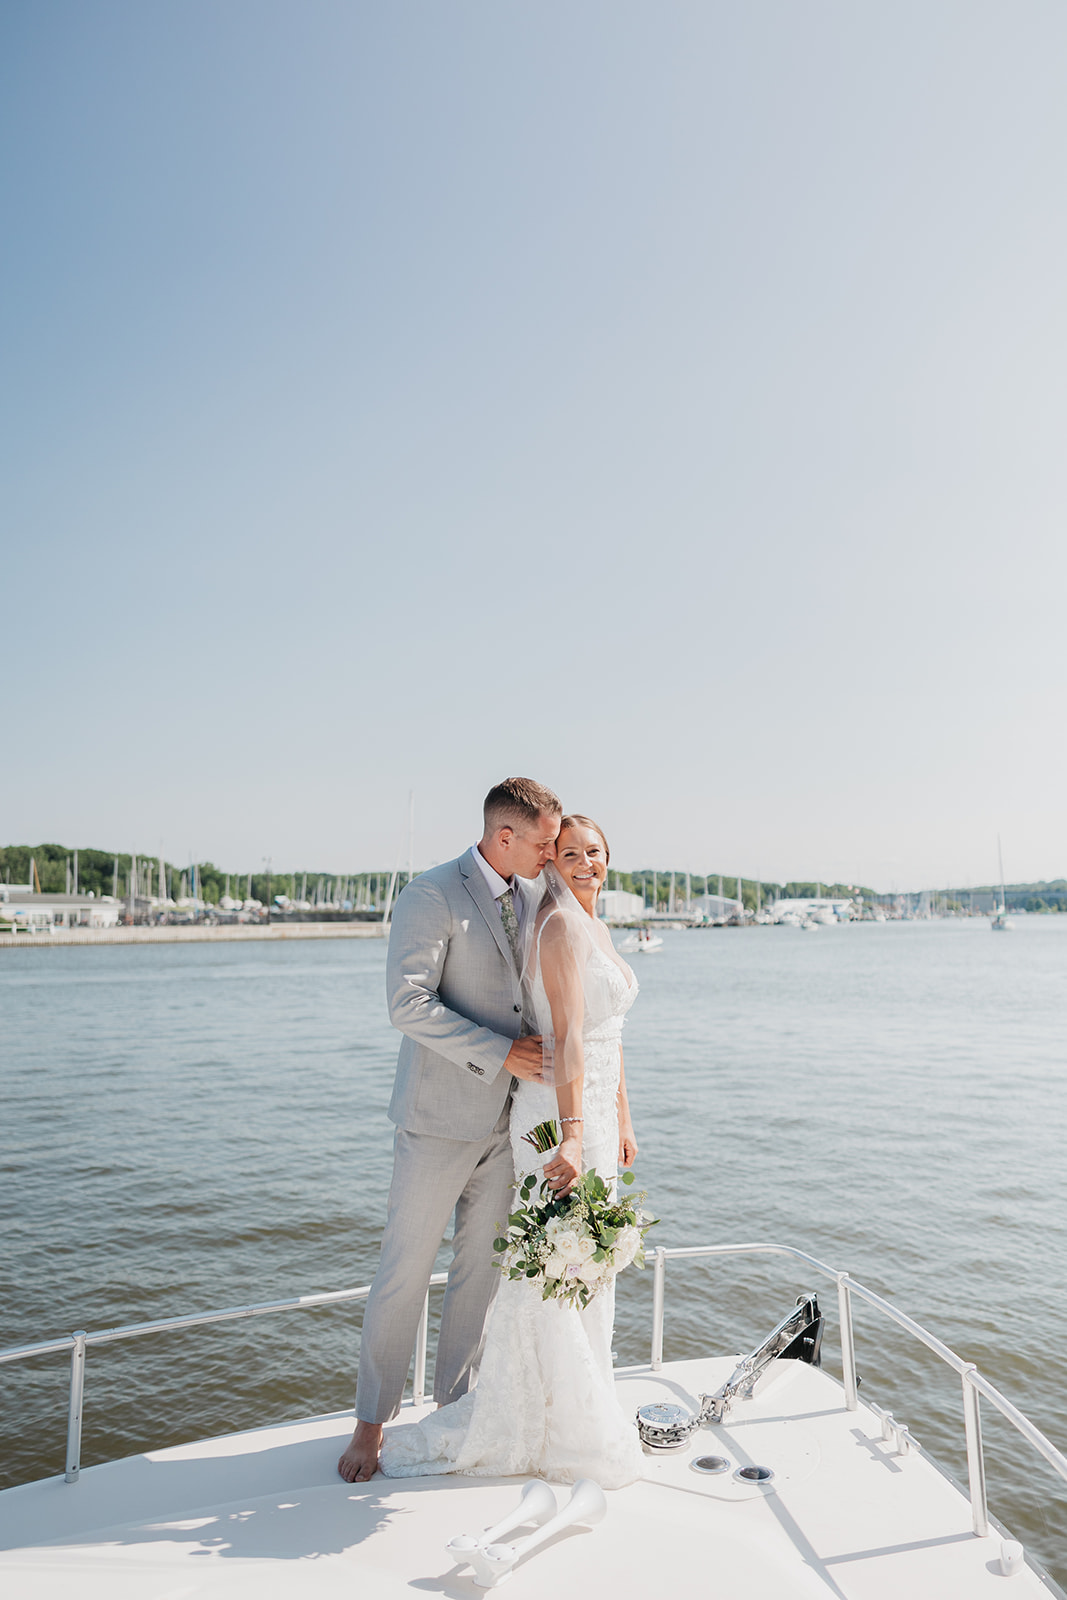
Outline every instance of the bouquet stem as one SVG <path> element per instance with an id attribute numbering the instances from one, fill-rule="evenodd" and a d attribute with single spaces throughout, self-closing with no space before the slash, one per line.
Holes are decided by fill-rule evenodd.
<path id="1" fill-rule="evenodd" d="M 532 1130 L 523 1136 L 523 1140 L 528 1143 L 540 1154 L 545 1154 L 559 1145 L 560 1141 L 560 1135 L 555 1120 L 549 1119 L 539 1124 Z"/>

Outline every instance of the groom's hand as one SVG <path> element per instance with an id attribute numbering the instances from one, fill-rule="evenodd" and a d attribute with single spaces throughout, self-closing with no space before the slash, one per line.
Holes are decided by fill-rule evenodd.
<path id="1" fill-rule="evenodd" d="M 517 1078 L 537 1082 L 543 1080 L 542 1066 L 543 1062 L 541 1036 L 529 1036 L 515 1040 L 504 1063 L 504 1067 Z"/>

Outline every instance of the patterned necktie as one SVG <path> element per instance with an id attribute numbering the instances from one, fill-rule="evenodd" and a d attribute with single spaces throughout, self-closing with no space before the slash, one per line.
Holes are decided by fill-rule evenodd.
<path id="1" fill-rule="evenodd" d="M 521 966 L 519 946 L 519 926 L 512 891 L 509 887 L 499 898 L 501 917 L 504 929 L 511 951 L 516 972 L 521 972 Z"/>

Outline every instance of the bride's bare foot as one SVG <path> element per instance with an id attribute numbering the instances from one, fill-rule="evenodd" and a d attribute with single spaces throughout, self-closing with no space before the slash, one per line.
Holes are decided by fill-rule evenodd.
<path id="1" fill-rule="evenodd" d="M 383 1425 L 359 1420 L 351 1440 L 338 1461 L 338 1472 L 346 1482 L 355 1483 L 369 1481 L 376 1471 L 383 1433 Z"/>

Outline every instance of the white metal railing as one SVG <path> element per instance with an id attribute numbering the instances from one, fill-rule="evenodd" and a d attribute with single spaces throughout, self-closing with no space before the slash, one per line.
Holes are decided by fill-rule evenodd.
<path id="1" fill-rule="evenodd" d="M 990 1532 L 981 1431 L 980 1397 L 984 1396 L 1067 1484 L 1067 1459 L 1035 1425 L 971 1364 L 884 1298 L 849 1276 L 795 1247 L 774 1243 L 755 1242 L 741 1244 L 659 1248 L 651 1252 L 653 1295 L 650 1365 L 653 1372 L 662 1368 L 663 1330 L 666 1269 L 669 1260 L 761 1254 L 780 1256 L 801 1263 L 834 1282 L 837 1286 L 843 1382 L 847 1410 L 857 1410 L 859 1405 L 852 1317 L 852 1297 L 860 1298 L 930 1350 L 961 1377 L 972 1521 L 975 1534 L 982 1538 Z M 0 1351 L 0 1365 L 67 1350 L 71 1360 L 65 1481 L 73 1484 L 79 1477 L 86 1352 L 90 1347 L 172 1330 L 185 1329 L 268 1314 L 365 1300 L 371 1289 L 366 1286 L 135 1324 L 90 1333 L 81 1330 L 55 1340 Z M 424 1400 L 427 1362 L 429 1293 L 428 1289 L 417 1332 L 413 1384 L 413 1403 Z M 436 1273 L 430 1279 L 431 1288 L 446 1284 L 448 1274 Z"/>
<path id="2" fill-rule="evenodd" d="M 0 1365 L 69 1349 L 71 1361 L 65 1482 L 74 1483 L 79 1477 L 86 1351 L 90 1347 L 177 1329 L 186 1329 L 272 1313 L 299 1310 L 364 1300 L 369 1295 L 370 1285 L 350 1289 L 302 1296 L 290 1299 L 228 1308 L 178 1317 L 138 1323 L 91 1333 L 81 1330 L 57 1339 L 0 1351 Z M 416 1403 L 424 1399 L 428 1333 L 429 1293 L 428 1289 L 418 1330 L 413 1397 Z M 430 1280 L 431 1287 L 446 1284 L 447 1273 L 435 1273 Z"/>
<path id="3" fill-rule="evenodd" d="M 662 1363 L 663 1310 L 666 1264 L 669 1259 L 755 1254 L 772 1254 L 798 1261 L 837 1283 L 843 1383 L 848 1411 L 859 1408 L 852 1317 L 852 1296 L 859 1297 L 929 1349 L 962 1378 L 965 1435 L 973 1530 L 981 1538 L 990 1533 L 981 1428 L 980 1395 L 985 1397 L 1067 1484 L 1067 1459 L 1036 1426 L 1015 1407 L 987 1378 L 925 1328 L 866 1286 L 795 1247 L 771 1243 L 752 1243 L 736 1245 L 660 1248 L 654 1253 L 653 1324 L 651 1367 L 658 1371 Z"/>

